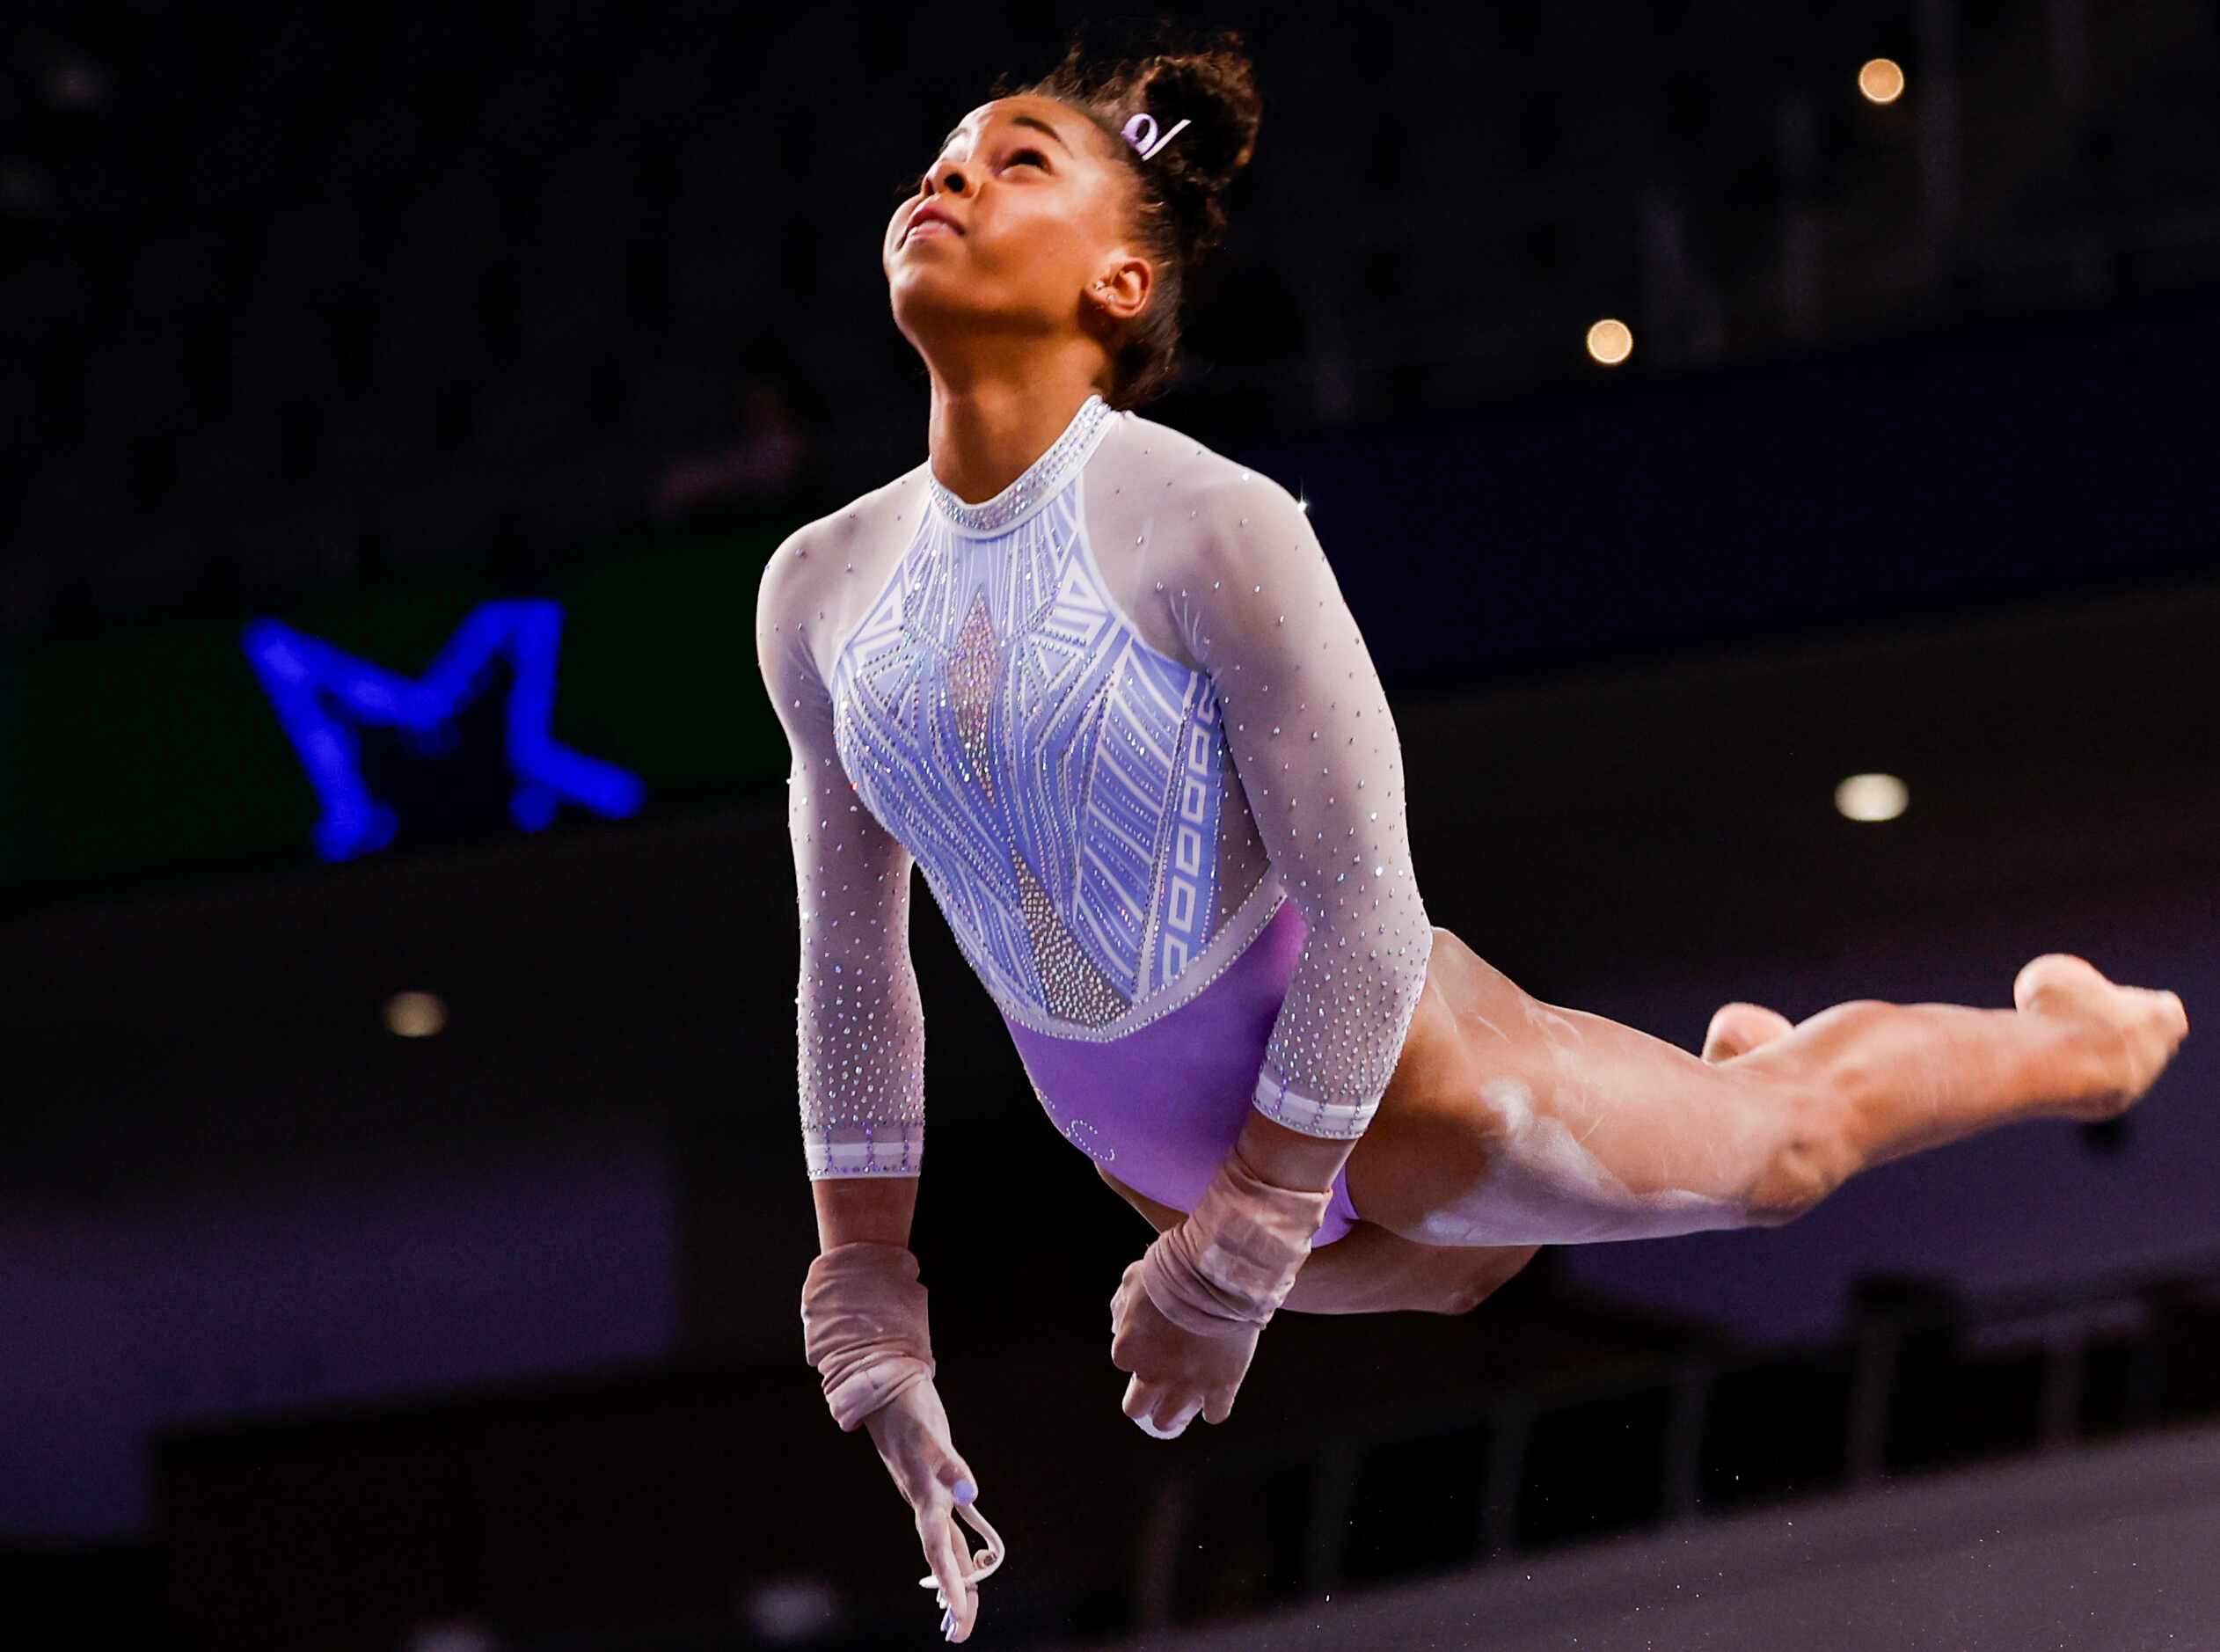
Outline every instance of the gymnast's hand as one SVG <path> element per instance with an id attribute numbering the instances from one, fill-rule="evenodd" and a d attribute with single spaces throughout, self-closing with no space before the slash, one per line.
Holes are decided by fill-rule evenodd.
<path id="1" fill-rule="evenodd" d="M 946 1639 L 960 1643 L 970 1636 L 980 1606 L 979 1582 L 1000 1563 L 999 1543 L 990 1535 L 990 1549 L 975 1555 L 956 1517 L 959 1509 L 978 1525 L 972 1506 L 977 1496 L 976 1482 L 953 1444 L 947 1416 L 933 1382 L 929 1378 L 912 1386 L 867 1416 L 864 1424 L 902 1497 L 910 1506 L 939 1604 L 946 1609 L 942 1621 Z"/>
<path id="2" fill-rule="evenodd" d="M 1260 1327 L 1229 1325 L 1227 1334 L 1205 1336 L 1179 1328 L 1159 1312 L 1140 1283 L 1141 1261 L 1128 1265 L 1111 1301 L 1113 1364 L 1132 1375 L 1122 1404 L 1123 1413 L 1145 1432 L 1165 1440 L 1179 1436 L 1199 1412 L 1209 1423 L 1223 1422 L 1254 1353 Z"/>

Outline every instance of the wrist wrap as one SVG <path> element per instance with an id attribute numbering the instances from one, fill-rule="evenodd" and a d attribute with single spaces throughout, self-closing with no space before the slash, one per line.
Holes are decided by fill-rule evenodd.
<path id="1" fill-rule="evenodd" d="M 935 1373 L 927 1327 L 926 1290 L 918 1282 L 919 1261 L 906 1246 L 860 1240 L 836 1246 L 812 1261 L 800 1297 L 806 1356 L 821 1374 L 824 1395 L 841 1430 L 853 1432 L 867 1416 Z"/>
<path id="2" fill-rule="evenodd" d="M 1238 1143 L 1187 1218 L 1160 1234 L 1143 1255 L 1140 1279 L 1151 1302 L 1168 1320 L 1194 1334 L 1218 1336 L 1267 1323 L 1291 1288 L 1331 1202 L 1331 1191 L 1291 1190 L 1261 1180 L 1241 1154 Z"/>

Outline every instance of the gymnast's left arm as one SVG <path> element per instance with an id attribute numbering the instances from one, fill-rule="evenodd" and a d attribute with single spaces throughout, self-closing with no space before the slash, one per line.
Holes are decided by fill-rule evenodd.
<path id="1" fill-rule="evenodd" d="M 1217 689 L 1228 747 L 1275 873 L 1308 928 L 1304 947 L 1271 1034 L 1241 1137 L 1194 1209 L 1130 1269 L 1114 1303 L 1114 1360 L 1133 1374 L 1125 1412 L 1155 1434 L 1178 1433 L 1197 1412 L 1214 1422 L 1226 1415 L 1260 1328 L 1285 1297 L 1325 1214 L 1331 1184 L 1377 1109 L 1425 985 L 1433 932 L 1415 881 L 1408 842 L 1400 746 L 1377 670 L 1303 506 L 1280 485 L 1251 471 L 1213 486 L 1193 503 L 1198 531 L 1166 574 L 1167 598 L 1190 652 Z"/>
<path id="2" fill-rule="evenodd" d="M 1190 647 L 1218 691 L 1228 746 L 1276 874 L 1307 926 L 1307 937 L 1268 1042 L 1240 1149 L 1268 1181 L 1326 1188 L 1371 1119 L 1391 1076 L 1425 983 L 1433 932 L 1413 872 L 1399 739 L 1376 666 L 1303 505 L 1277 483 L 1253 472 L 1217 490 L 1202 519 L 1213 527 L 1197 552 L 1206 564 L 1174 610 Z"/>

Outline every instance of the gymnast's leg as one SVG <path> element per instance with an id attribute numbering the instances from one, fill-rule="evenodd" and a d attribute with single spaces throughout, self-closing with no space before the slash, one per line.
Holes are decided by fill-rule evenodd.
<path id="1" fill-rule="evenodd" d="M 1427 987 L 1386 1095 L 1347 1164 L 1351 1201 L 1366 1219 L 1423 1245 L 1491 1245 L 1590 1242 L 1783 1223 L 1807 1210 L 1858 1170 L 2010 1122 L 2046 1116 L 2087 1120 L 2115 1115 L 2150 1088 L 2187 1028 L 2175 994 L 2115 986 L 2083 960 L 2047 954 L 2019 971 L 2012 1011 L 1863 1000 L 1838 1004 L 1792 1027 L 1755 1005 L 1728 1005 L 1715 1018 L 1705 1059 L 1601 1017 L 1537 1001 L 1450 933 L 1437 928 Z"/>
<path id="2" fill-rule="evenodd" d="M 1367 1221 L 1358 1221 L 1337 1241 L 1312 1252 L 1304 1261 L 1282 1309 L 1321 1315 L 1409 1311 L 1453 1315 L 1470 1312 L 1527 1264 L 1539 1246 L 1445 1247 L 1413 1243 Z M 1098 1163 L 1098 1173 L 1160 1232 L 1181 1220 L 1183 1213 L 1146 1197 L 1120 1181 Z"/>

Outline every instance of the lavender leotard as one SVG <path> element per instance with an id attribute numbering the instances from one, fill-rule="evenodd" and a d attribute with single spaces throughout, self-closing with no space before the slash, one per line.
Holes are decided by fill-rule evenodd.
<path id="1" fill-rule="evenodd" d="M 1410 871 L 1396 733 L 1370 662 L 1298 501 L 1171 429 L 1088 398 L 1056 440 L 1007 490 L 976 506 L 957 499 L 923 467 L 791 537 L 765 571 L 756 625 L 762 670 L 794 751 L 788 802 L 804 942 L 797 1005 L 803 1138 L 811 1176 L 919 1173 L 923 1136 L 923 1023 L 906 944 L 909 867 L 921 871 L 963 954 L 1003 1013 L 1041 1105 L 1064 1137 L 1130 1188 L 1174 1209 L 1191 1209 L 1254 1107 L 1296 1130 L 1346 1138 L 1369 1122 L 1423 983 L 1432 933 Z M 1318 1244 L 1339 1238 L 1356 1217 L 1341 1177 Z"/>
<path id="2" fill-rule="evenodd" d="M 1044 1035 L 1005 1018 L 1039 1101 L 1063 1135 L 1127 1185 L 1173 1209 L 1190 1210 L 1240 1133 L 1266 1045 L 1308 931 L 1298 910 L 1284 903 L 1258 936 L 1214 983 L 1179 1009 L 1109 1044 L 1090 1044 Z M 1332 1184 L 1333 1198 L 1313 1247 L 1341 1238 L 1358 1217 L 1348 1193 L 1346 1166 Z"/>

